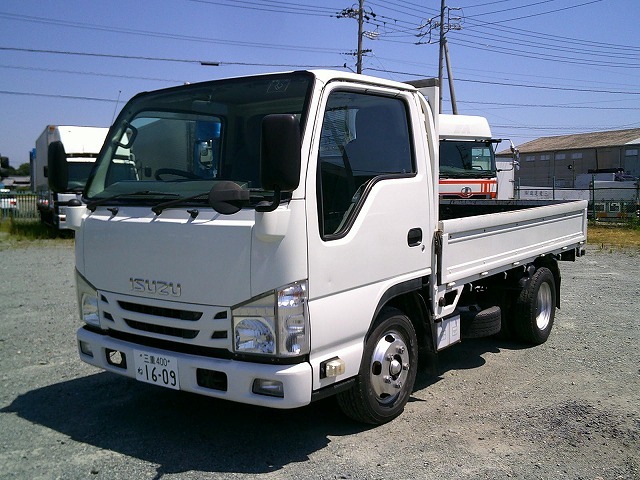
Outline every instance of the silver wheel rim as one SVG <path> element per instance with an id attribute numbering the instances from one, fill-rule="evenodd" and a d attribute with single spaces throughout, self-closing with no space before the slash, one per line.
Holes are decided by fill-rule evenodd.
<path id="1" fill-rule="evenodd" d="M 403 390 L 404 385 L 406 385 L 410 367 L 409 352 L 404 338 L 397 331 L 391 330 L 380 337 L 374 349 L 370 366 L 370 381 L 378 401 L 382 404 L 388 404 L 394 402 Z"/>
<path id="2" fill-rule="evenodd" d="M 536 325 L 539 330 L 545 330 L 548 326 L 550 322 L 553 307 L 553 298 L 550 285 L 546 282 L 541 284 L 537 294 L 536 311 Z"/>

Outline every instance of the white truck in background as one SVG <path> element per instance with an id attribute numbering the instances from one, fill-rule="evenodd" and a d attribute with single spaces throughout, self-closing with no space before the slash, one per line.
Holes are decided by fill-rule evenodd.
<path id="1" fill-rule="evenodd" d="M 517 156 L 512 144 L 513 158 L 506 167 L 499 170 L 496 163 L 495 150 L 497 146 L 502 140 L 493 138 L 489 124 L 486 118 L 478 116 L 439 114 L 440 163 L 440 174 L 439 178 L 441 198 L 448 199 L 464 198 L 469 199 L 493 199 L 498 198 L 500 170 L 513 171 L 517 162 Z M 513 185 L 504 185 L 505 194 L 501 198 L 514 198 L 508 193 L 509 189 L 513 190 Z"/>
<path id="2" fill-rule="evenodd" d="M 334 394 L 346 415 L 363 423 L 382 424 L 400 415 L 413 390 L 419 358 L 435 368 L 439 351 L 465 339 L 502 333 L 529 345 L 547 341 L 560 300 L 560 260 L 574 260 L 583 254 L 588 214 L 585 201 L 555 202 L 439 200 L 438 85 L 433 79 L 409 84 L 342 72 L 319 70 L 231 78 L 142 93 L 130 100 L 115 120 L 82 197 L 87 207 L 82 218 L 74 218 L 77 292 L 81 325 L 77 333 L 79 358 L 91 365 L 144 382 L 227 400 L 275 408 L 295 408 Z M 110 174 L 120 161 L 123 148 L 135 159 L 138 176 L 130 179 L 113 179 Z M 66 189 L 65 178 L 49 178 L 55 191 Z M 53 164 L 66 165 L 65 153 L 58 148 Z"/>
<path id="3" fill-rule="evenodd" d="M 33 191 L 38 195 L 37 206 L 42 223 L 57 229 L 68 229 L 67 220 L 67 214 L 70 209 L 79 208 L 83 209 L 81 201 L 81 194 L 101 148 L 109 128 L 82 126 L 65 126 L 47 125 L 36 141 L 35 156 L 32 156 L 31 173 L 31 183 Z M 60 142 L 64 148 L 68 161 L 66 165 L 66 174 L 68 178 L 67 187 L 64 191 L 54 193 L 49 189 L 48 178 L 51 173 L 49 165 L 49 146 L 54 142 Z"/>

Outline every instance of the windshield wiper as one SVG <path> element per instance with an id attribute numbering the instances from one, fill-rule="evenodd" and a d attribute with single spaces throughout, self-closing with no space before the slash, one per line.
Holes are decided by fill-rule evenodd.
<path id="1" fill-rule="evenodd" d="M 160 203 L 152 207 L 152 211 L 157 215 L 161 214 L 163 210 L 174 205 L 184 202 L 208 197 L 209 192 L 205 192 L 193 196 L 177 198 L 172 200 Z"/>
<path id="2" fill-rule="evenodd" d="M 221 181 L 213 185 L 209 192 L 201 193 L 193 196 L 176 198 L 176 199 L 160 203 L 151 208 L 156 215 L 160 215 L 164 209 L 185 202 L 198 199 L 206 198 L 208 203 L 216 212 L 227 215 L 235 213 L 241 209 L 243 204 L 250 200 L 250 191 L 241 187 L 237 183 L 230 181 Z M 199 213 L 197 209 L 188 210 L 192 218 L 196 218 Z"/>
<path id="3" fill-rule="evenodd" d="M 111 201 L 122 197 L 137 196 L 159 195 L 166 196 L 178 196 L 177 194 L 162 192 L 147 190 L 131 192 L 117 194 L 107 197 L 94 200 L 87 203 L 87 207 L 90 211 L 94 212 L 97 206 L 107 203 Z"/>

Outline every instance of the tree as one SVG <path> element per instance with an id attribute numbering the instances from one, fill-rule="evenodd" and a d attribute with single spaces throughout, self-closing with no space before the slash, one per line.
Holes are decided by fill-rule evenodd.
<path id="1" fill-rule="evenodd" d="M 19 176 L 30 176 L 30 164 L 28 163 L 24 163 L 20 165 L 16 171 L 16 175 Z"/>

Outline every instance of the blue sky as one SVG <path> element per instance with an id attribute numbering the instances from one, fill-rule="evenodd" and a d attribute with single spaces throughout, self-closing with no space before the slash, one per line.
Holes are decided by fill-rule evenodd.
<path id="1" fill-rule="evenodd" d="M 236 75 L 314 67 L 355 68 L 355 58 L 351 53 L 357 48 L 357 21 L 336 16 L 339 12 L 358 5 L 352 0 L 156 0 L 64 1 L 4 0 L 0 6 L 0 106 L 0 153 L 15 167 L 28 162 L 28 153 L 47 124 L 108 126 L 127 100 L 140 91 Z M 640 1 L 630 0 L 446 0 L 451 9 L 452 25 L 460 26 L 447 34 L 459 113 L 487 116 L 495 137 L 512 138 L 516 144 L 545 136 L 640 127 Z M 439 16 L 440 0 L 365 0 L 365 10 L 370 13 L 363 47 L 372 51 L 364 57 L 364 73 L 399 81 L 438 75 L 438 45 L 429 42 L 428 19 Z M 449 95 L 445 89 L 444 112 L 450 112 Z M 202 66 L 200 62 L 220 62 L 220 66 Z"/>

